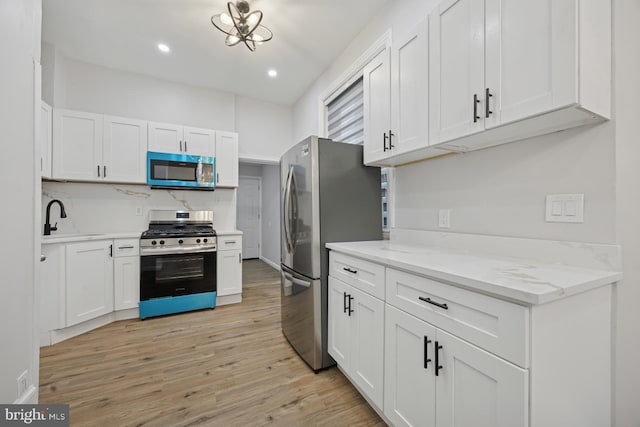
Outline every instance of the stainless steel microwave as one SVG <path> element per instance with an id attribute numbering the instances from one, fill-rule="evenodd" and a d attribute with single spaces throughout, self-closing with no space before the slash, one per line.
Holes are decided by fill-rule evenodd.
<path id="1" fill-rule="evenodd" d="M 153 152 L 149 151 L 147 154 L 147 184 L 153 188 L 193 189 L 212 190 L 215 188 L 215 179 L 216 175 L 215 164 L 215 157 L 182 154 Z"/>

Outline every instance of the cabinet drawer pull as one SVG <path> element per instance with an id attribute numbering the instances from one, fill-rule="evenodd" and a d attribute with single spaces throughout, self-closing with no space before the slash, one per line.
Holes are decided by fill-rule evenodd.
<path id="1" fill-rule="evenodd" d="M 107 170 L 106 165 L 103 165 L 103 177 L 106 178 L 107 176 Z"/>
<path id="2" fill-rule="evenodd" d="M 353 274 L 357 274 L 357 270 L 354 270 L 350 268 L 346 267 L 344 267 L 343 270 Z"/>
<path id="3" fill-rule="evenodd" d="M 439 376 L 439 370 L 444 368 L 443 367 L 443 366 L 439 364 L 439 350 L 444 348 L 443 347 L 442 345 L 439 345 L 438 341 L 435 341 L 435 376 Z"/>
<path id="4" fill-rule="evenodd" d="M 446 310 L 448 309 L 448 305 L 445 303 L 439 303 L 434 301 L 427 297 L 428 298 L 423 297 L 419 297 L 419 300 L 423 301 L 441 308 Z"/>
<path id="5" fill-rule="evenodd" d="M 387 139 L 388 137 L 386 131 L 383 135 L 383 151 L 386 152 L 388 150 L 387 145 Z"/>
<path id="6" fill-rule="evenodd" d="M 351 314 L 352 313 L 354 312 L 351 307 L 351 302 L 354 298 L 349 293 L 348 298 L 349 299 L 348 306 L 348 314 L 350 318 Z"/>
<path id="7" fill-rule="evenodd" d="M 112 243 L 109 247 L 109 253 L 110 257 L 113 257 L 113 245 Z"/>
<path id="8" fill-rule="evenodd" d="M 428 363 L 432 361 L 429 357 L 428 359 L 428 343 L 429 345 L 432 341 L 428 339 L 428 336 L 424 336 L 424 369 L 427 369 L 428 367 Z"/>
<path id="9" fill-rule="evenodd" d="M 187 146 L 187 142 L 185 139 L 184 144 L 184 151 L 187 152 L 188 152 Z"/>
<path id="10" fill-rule="evenodd" d="M 100 165 L 98 165 L 97 168 L 97 175 L 98 177 L 102 176 L 100 174 Z"/>
<path id="11" fill-rule="evenodd" d="M 394 146 L 392 142 L 392 137 L 396 135 L 390 130 L 389 131 L 389 150 L 391 150 Z"/>
<path id="12" fill-rule="evenodd" d="M 234 244 L 237 242 L 234 240 L 232 241 L 225 241 L 225 244 Z"/>
<path id="13" fill-rule="evenodd" d="M 473 99 L 473 122 L 476 123 L 480 118 L 477 113 L 478 105 L 478 104 L 480 101 L 478 98 L 477 94 L 474 94 Z"/>
<path id="14" fill-rule="evenodd" d="M 118 248 L 119 250 L 126 249 L 132 249 L 135 247 L 132 245 L 127 245 L 123 246 L 119 246 Z"/>
<path id="15" fill-rule="evenodd" d="M 485 117 L 488 119 L 493 112 L 490 109 L 490 105 L 489 100 L 493 95 L 490 93 L 490 89 L 486 87 L 485 92 Z"/>
<path id="16" fill-rule="evenodd" d="M 180 152 L 182 152 L 183 151 L 182 146 L 182 141 L 181 140 L 179 141 L 180 147 Z"/>

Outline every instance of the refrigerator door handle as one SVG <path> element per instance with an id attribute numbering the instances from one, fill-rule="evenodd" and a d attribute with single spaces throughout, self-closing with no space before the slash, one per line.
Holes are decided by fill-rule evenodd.
<path id="1" fill-rule="evenodd" d="M 305 281 L 301 279 L 296 278 L 291 275 L 287 273 L 284 273 L 285 278 L 290 281 L 294 284 L 302 286 L 306 288 L 310 288 L 311 286 L 311 282 L 309 281 Z"/>
<path id="2" fill-rule="evenodd" d="M 289 170 L 286 181 L 283 200 L 284 201 L 283 212 L 283 222 L 285 242 L 287 250 L 290 253 L 292 250 L 292 246 L 290 240 L 288 224 L 289 226 L 289 219 L 288 217 L 290 205 L 290 192 L 291 178 L 293 170 L 292 166 Z"/>
<path id="3" fill-rule="evenodd" d="M 292 200 L 292 208 L 291 229 L 290 228 L 291 236 L 291 240 L 292 252 L 294 251 L 297 245 L 298 210 L 299 206 L 298 201 L 298 195 L 297 186 L 295 178 L 295 172 L 292 167 L 290 190 L 290 197 Z"/>

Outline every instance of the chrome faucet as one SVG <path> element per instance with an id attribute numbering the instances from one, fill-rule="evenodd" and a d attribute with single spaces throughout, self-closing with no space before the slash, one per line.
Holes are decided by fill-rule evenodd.
<path id="1" fill-rule="evenodd" d="M 46 208 L 46 218 L 44 226 L 44 235 L 50 235 L 52 231 L 57 231 L 57 221 L 54 226 L 51 226 L 50 221 L 50 211 L 52 204 L 57 203 L 60 207 L 60 218 L 66 218 L 67 216 L 63 203 L 59 200 L 55 199 L 49 202 Z"/>

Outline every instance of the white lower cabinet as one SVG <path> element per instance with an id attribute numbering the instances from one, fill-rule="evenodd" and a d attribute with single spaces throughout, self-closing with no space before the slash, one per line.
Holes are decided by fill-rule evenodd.
<path id="1" fill-rule="evenodd" d="M 345 283 L 333 277 L 329 277 L 328 326 L 328 341 L 329 353 L 370 402 L 382 410 L 383 406 L 384 332 L 384 302 Z"/>
<path id="2" fill-rule="evenodd" d="M 217 244 L 218 248 L 217 255 L 217 297 L 223 297 L 233 295 L 241 296 L 242 290 L 242 235 L 217 236 Z"/>
<path id="3" fill-rule="evenodd" d="M 528 422 L 528 372 L 406 313 L 387 304 L 386 308 L 385 383 L 384 415 L 396 426 L 436 426 L 440 427 L 465 426 L 508 427 L 526 426 Z"/>
<path id="4" fill-rule="evenodd" d="M 114 307 L 113 278 L 113 241 L 94 241 L 66 244 L 66 327 L 71 326 L 113 311 Z"/>
<path id="5" fill-rule="evenodd" d="M 139 239 L 124 239 L 120 240 L 114 240 L 114 306 L 115 310 L 133 309 L 138 307 L 140 283 L 140 267 L 139 244 Z"/>

